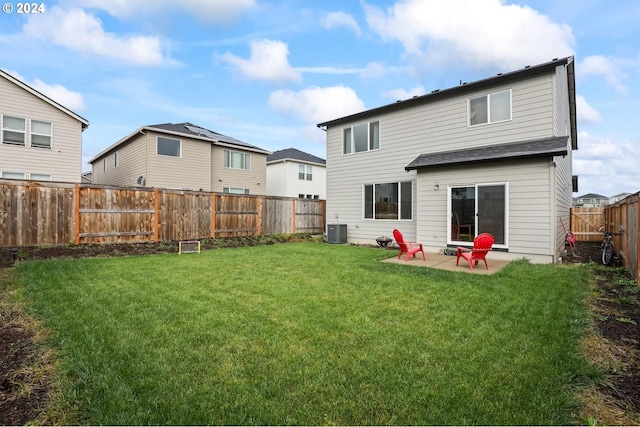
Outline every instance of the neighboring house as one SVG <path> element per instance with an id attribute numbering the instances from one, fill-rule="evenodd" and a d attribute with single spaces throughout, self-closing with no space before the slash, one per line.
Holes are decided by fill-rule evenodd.
<path id="1" fill-rule="evenodd" d="M 622 200 L 631 195 L 631 193 L 624 192 L 613 196 L 609 197 L 608 203 L 610 204 L 614 204 L 619 201 Z"/>
<path id="2" fill-rule="evenodd" d="M 326 160 L 293 148 L 276 151 L 267 156 L 267 194 L 272 196 L 293 197 L 315 199 L 326 199 Z"/>
<path id="3" fill-rule="evenodd" d="M 82 167 L 82 133 L 89 125 L 88 121 L 0 69 L 0 178 L 6 178 L 79 183 L 81 179 Z"/>
<path id="4" fill-rule="evenodd" d="M 605 206 L 609 204 L 609 197 L 594 193 L 590 193 L 577 197 L 573 199 L 573 206 L 578 207 L 601 207 Z"/>
<path id="5" fill-rule="evenodd" d="M 92 183 L 92 172 L 85 172 L 81 174 L 81 183 Z"/>
<path id="6" fill-rule="evenodd" d="M 190 123 L 171 124 L 167 123 L 141 127 L 106 149 L 91 159 L 93 184 L 128 186 L 140 186 L 261 195 L 266 194 L 266 158 L 269 152 L 252 145 Z"/>
<path id="7" fill-rule="evenodd" d="M 347 242 L 372 244 L 379 236 L 390 236 L 396 227 L 408 240 L 421 242 L 428 251 L 436 252 L 448 247 L 470 245 L 474 237 L 483 232 L 490 232 L 496 239 L 491 256 L 512 259 L 525 257 L 534 262 L 553 263 L 564 250 L 564 237 L 560 217 L 568 225 L 572 193 L 572 151 L 577 149 L 574 61 L 569 57 L 441 90 L 318 124 L 326 133 L 327 155 L 327 194 L 326 213 L 329 223 L 347 224 Z"/>

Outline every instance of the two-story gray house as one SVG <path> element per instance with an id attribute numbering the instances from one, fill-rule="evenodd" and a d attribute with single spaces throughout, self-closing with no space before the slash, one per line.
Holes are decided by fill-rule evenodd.
<path id="1" fill-rule="evenodd" d="M 82 133 L 89 125 L 87 120 L 39 92 L 27 84 L 0 70 L 0 178 L 28 180 L 53 181 L 77 183 L 81 182 L 82 154 Z"/>
<path id="2" fill-rule="evenodd" d="M 246 194 L 266 195 L 266 158 L 269 152 L 253 145 L 190 123 L 165 123 L 140 127 L 91 159 L 93 183 L 101 185 L 138 186 Z"/>
<path id="3" fill-rule="evenodd" d="M 470 245 L 474 237 L 483 232 L 490 232 L 496 239 L 492 256 L 509 259 L 526 257 L 533 262 L 553 263 L 564 249 L 564 237 L 560 217 L 567 225 L 572 201 L 572 150 L 577 149 L 574 61 L 572 56 L 449 88 L 318 124 L 326 133 L 327 157 L 327 195 L 326 214 L 329 221 L 347 225 L 347 241 L 372 244 L 378 236 L 390 236 L 394 227 L 402 231 L 406 239 L 421 242 L 427 251 L 438 252 L 447 247 Z"/>

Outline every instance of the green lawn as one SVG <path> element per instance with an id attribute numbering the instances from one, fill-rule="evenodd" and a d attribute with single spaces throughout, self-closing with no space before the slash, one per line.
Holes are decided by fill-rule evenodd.
<path id="1" fill-rule="evenodd" d="M 592 381 L 596 373 L 581 355 L 579 341 L 589 317 L 583 302 L 589 289 L 586 269 L 515 262 L 491 276 L 433 270 L 378 262 L 396 253 L 380 249 L 306 242 L 206 251 L 200 254 L 27 262 L 19 264 L 16 272 L 32 312 L 53 332 L 51 344 L 59 353 L 62 392 L 58 402 L 70 423 L 119 425 L 162 424 L 255 424 L 356 425 L 475 424 L 542 425 L 575 423 L 578 407 L 574 399 L 577 388 Z"/>

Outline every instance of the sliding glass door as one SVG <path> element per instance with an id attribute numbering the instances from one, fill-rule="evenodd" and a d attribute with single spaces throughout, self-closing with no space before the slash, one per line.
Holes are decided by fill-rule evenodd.
<path id="1" fill-rule="evenodd" d="M 486 232 L 492 234 L 495 238 L 495 245 L 505 247 L 507 243 L 507 184 L 503 183 L 496 184 L 482 184 L 452 187 L 448 187 L 449 210 L 449 229 L 448 243 L 461 244 L 472 242 L 477 235 Z"/>

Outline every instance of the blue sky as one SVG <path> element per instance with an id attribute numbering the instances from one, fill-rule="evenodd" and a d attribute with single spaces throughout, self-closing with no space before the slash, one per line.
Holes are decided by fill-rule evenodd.
<path id="1" fill-rule="evenodd" d="M 574 155 L 574 174 L 579 175 L 579 195 L 591 192 L 609 196 L 623 192 L 640 192 L 640 127 L 636 121 L 640 106 L 640 2 L 628 0 L 537 0 L 523 1 L 477 0 L 406 0 L 392 1 L 324 0 L 60 0 L 43 2 L 44 13 L 24 15 L 14 11 L 0 13 L 0 67 L 87 119 L 91 124 L 83 135 L 83 162 L 141 126 L 169 122 L 191 122 L 271 151 L 292 147 L 325 158 L 325 133 L 316 127 L 317 123 L 440 89 L 549 61 L 554 58 L 575 55 L 576 65 L 579 149 Z"/>

